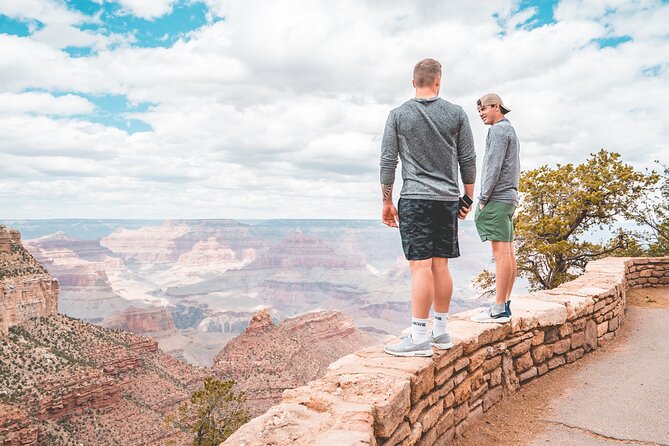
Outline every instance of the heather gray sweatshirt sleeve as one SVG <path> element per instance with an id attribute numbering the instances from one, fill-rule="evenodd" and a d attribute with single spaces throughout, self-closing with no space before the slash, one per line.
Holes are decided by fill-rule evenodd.
<path id="1" fill-rule="evenodd" d="M 515 131 L 508 120 L 505 119 L 490 127 L 486 141 L 486 146 L 482 170 L 481 189 L 478 201 L 485 204 L 492 199 L 515 205 L 517 200 L 517 191 L 520 172 L 519 145 Z"/>
<path id="2" fill-rule="evenodd" d="M 380 161 L 380 183 L 390 185 L 394 184 L 396 170 L 398 162 L 398 155 L 399 151 L 398 138 L 395 119 L 395 114 L 391 112 L 387 119 L 382 140 L 382 149 Z"/>
<path id="3" fill-rule="evenodd" d="M 458 137 L 458 162 L 460 169 L 460 173 L 463 184 L 471 184 L 475 183 L 476 177 L 476 152 L 475 152 L 473 136 L 469 121 L 464 111 L 462 111 L 461 118 L 461 128 Z"/>

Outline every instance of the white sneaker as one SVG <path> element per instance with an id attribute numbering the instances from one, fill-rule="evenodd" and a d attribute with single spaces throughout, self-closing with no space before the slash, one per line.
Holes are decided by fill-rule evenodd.
<path id="1" fill-rule="evenodd" d="M 433 355 L 432 347 L 429 340 L 418 344 L 414 343 L 411 336 L 402 336 L 399 343 L 394 345 L 387 345 L 384 347 L 384 351 L 389 354 L 396 356 L 414 356 L 429 357 Z"/>
<path id="2" fill-rule="evenodd" d="M 484 323 L 505 323 L 510 321 L 510 311 L 509 306 L 505 305 L 505 309 L 501 312 L 495 314 L 493 310 L 493 304 L 488 308 L 483 310 L 479 313 L 471 317 L 472 321 Z"/>

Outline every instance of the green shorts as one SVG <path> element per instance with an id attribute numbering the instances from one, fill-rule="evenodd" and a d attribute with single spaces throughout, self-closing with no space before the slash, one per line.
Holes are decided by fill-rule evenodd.
<path id="1" fill-rule="evenodd" d="M 506 203 L 490 200 L 482 210 L 477 204 L 475 214 L 475 222 L 478 233 L 482 241 L 498 241 L 509 242 L 513 241 L 514 234 L 513 221 L 513 215 L 515 211 L 515 206 Z"/>

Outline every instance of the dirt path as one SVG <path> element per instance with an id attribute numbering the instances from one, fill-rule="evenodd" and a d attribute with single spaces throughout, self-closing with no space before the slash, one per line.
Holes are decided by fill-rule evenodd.
<path id="1" fill-rule="evenodd" d="M 608 380 L 608 376 L 592 376 L 591 369 L 600 369 L 603 362 L 620 357 L 621 365 L 628 369 L 635 366 L 623 352 L 630 342 L 639 342 L 640 328 L 644 328 L 648 319 L 665 318 L 669 307 L 669 288 L 646 288 L 627 291 L 628 311 L 613 341 L 591 353 L 575 363 L 567 364 L 544 375 L 503 400 L 469 426 L 466 433 L 454 442 L 453 446 L 525 446 L 542 444 L 597 445 L 631 444 L 654 445 L 669 444 L 669 439 L 664 434 L 669 435 L 669 429 L 659 425 L 660 433 L 652 425 L 647 428 L 649 438 L 661 438 L 660 443 L 656 440 L 638 440 L 639 432 L 636 440 L 629 436 L 604 435 L 601 431 L 607 429 L 606 421 L 594 430 L 559 421 L 564 417 L 566 400 L 570 404 L 580 396 L 574 396 L 573 389 L 585 386 L 590 389 L 599 382 Z M 603 409 L 605 418 L 608 410 L 611 415 L 611 424 L 618 421 L 613 419 L 626 409 L 615 407 L 615 397 L 610 399 L 613 407 Z M 579 415 L 574 419 L 581 423 L 587 423 L 588 417 Z M 639 361 L 639 374 L 647 373 L 648 366 L 642 366 Z M 648 401 L 649 407 L 657 406 L 657 401 Z M 581 405 L 587 407 L 588 401 L 580 401 Z M 620 386 L 625 386 L 625 380 L 621 380 Z M 594 413 L 595 420 L 602 416 Z M 591 384 L 584 383 L 584 379 L 590 380 Z M 644 426 L 634 426 L 643 431 Z M 653 358 L 647 358 L 652 365 Z M 630 393 L 637 389 L 628 389 Z M 658 365 L 665 368 L 669 365 Z"/>

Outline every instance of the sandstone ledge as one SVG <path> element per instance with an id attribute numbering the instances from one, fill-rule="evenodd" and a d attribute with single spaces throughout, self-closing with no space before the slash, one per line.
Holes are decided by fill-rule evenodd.
<path id="1" fill-rule="evenodd" d="M 609 258 L 589 263 L 584 275 L 553 290 L 532 293 L 513 299 L 513 316 L 510 324 L 476 324 L 468 320 L 469 313 L 456 314 L 448 324 L 456 345 L 449 351 L 436 350 L 433 358 L 394 358 L 383 353 L 381 345 L 360 350 L 333 363 L 324 377 L 305 386 L 283 392 L 283 402 L 241 428 L 222 445 L 228 446 L 311 445 L 325 446 L 368 445 L 374 446 L 449 445 L 455 437 L 463 433 L 472 419 L 486 411 L 509 393 L 553 369 L 576 360 L 614 337 L 624 315 L 627 288 L 669 285 L 669 257 L 657 258 Z"/>

